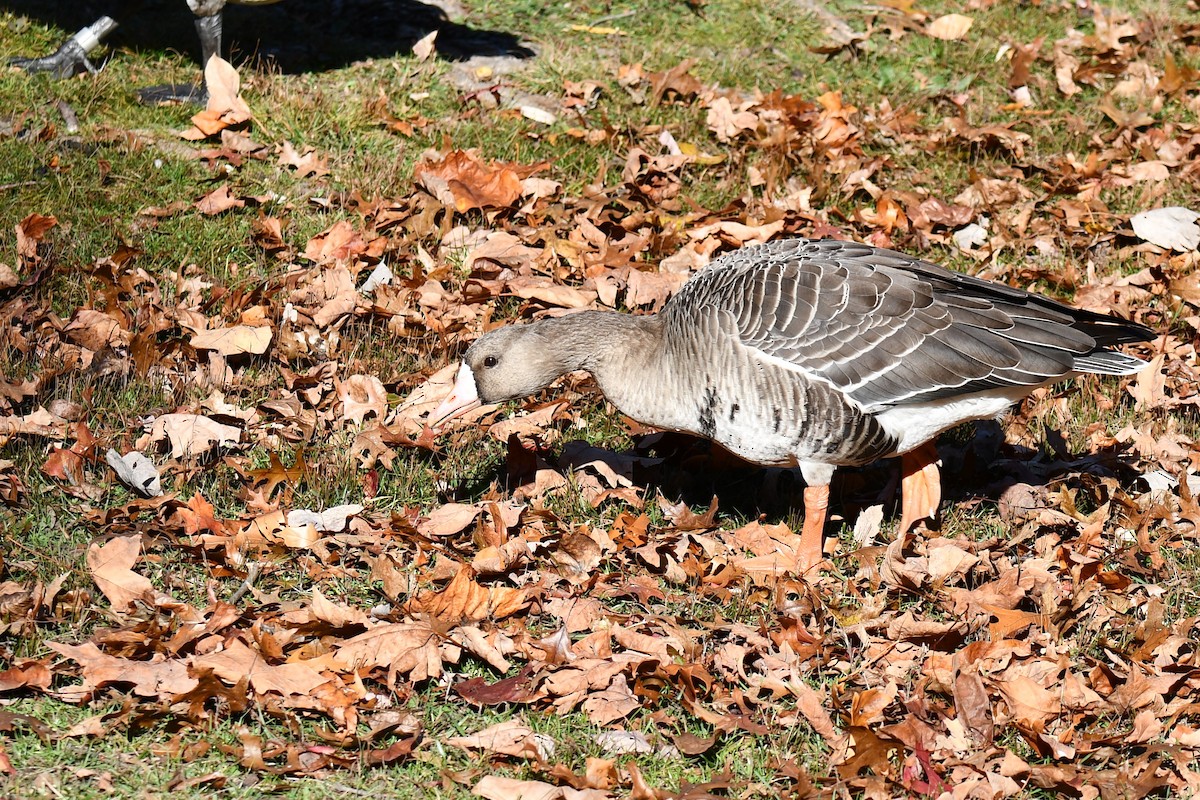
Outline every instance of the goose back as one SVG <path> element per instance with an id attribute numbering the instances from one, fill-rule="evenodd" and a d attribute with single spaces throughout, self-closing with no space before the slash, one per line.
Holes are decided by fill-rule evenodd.
<path id="1" fill-rule="evenodd" d="M 772 364 L 775 382 L 803 381 L 828 385 L 868 412 L 981 393 L 1038 386 L 1080 371 L 1125 374 L 1142 366 L 1138 359 L 1102 349 L 1107 344 L 1150 339 L 1151 331 L 1133 323 L 1072 308 L 1040 296 L 966 276 L 901 254 L 846 241 L 789 239 L 743 249 L 720 258 L 686 284 L 662 311 L 668 339 L 710 338 L 694 347 L 748 361 Z M 723 375 L 735 376 L 740 370 L 727 368 Z M 733 385 L 716 387 L 717 393 L 731 389 Z M 705 354 L 693 356 L 704 364 Z M 723 322 L 714 326 L 713 314 Z"/>

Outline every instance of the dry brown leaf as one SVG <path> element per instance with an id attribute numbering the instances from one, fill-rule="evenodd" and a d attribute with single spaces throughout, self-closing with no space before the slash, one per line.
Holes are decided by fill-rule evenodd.
<path id="1" fill-rule="evenodd" d="M 518 276 L 506 282 L 507 289 L 518 297 L 540 301 L 549 305 L 576 309 L 590 307 L 595 301 L 597 296 L 596 292 L 557 284 L 548 278 L 532 276 Z"/>
<path id="2" fill-rule="evenodd" d="M 592 722 L 599 725 L 606 725 L 628 716 L 640 707 L 640 702 L 633 693 L 625 676 L 619 674 L 614 676 L 608 687 L 600 691 L 590 693 L 582 704 L 582 708 Z"/>
<path id="3" fill-rule="evenodd" d="M 104 544 L 93 543 L 88 549 L 87 560 L 90 573 L 98 587 L 117 611 L 125 611 L 137 601 L 153 603 L 154 592 L 151 580 L 131 570 L 141 551 L 141 536 L 136 535 L 115 538 Z"/>
<path id="4" fill-rule="evenodd" d="M 937 18 L 930 22 L 926 30 L 929 35 L 935 38 L 945 40 L 957 40 L 962 39 L 973 25 L 973 19 L 964 15 L 952 13 Z"/>
<path id="5" fill-rule="evenodd" d="M 472 524 L 475 520 L 484 510 L 482 506 L 456 503 L 449 503 L 435 509 L 422 521 L 418 524 L 417 529 L 423 535 L 431 537 L 442 536 L 449 536 L 459 533 Z"/>
<path id="6" fill-rule="evenodd" d="M 216 215 L 233 208 L 240 208 L 246 205 L 243 199 L 233 196 L 227 183 L 222 185 L 205 195 L 196 202 L 195 206 L 203 215 Z"/>
<path id="7" fill-rule="evenodd" d="M 286 696 L 309 696 L 320 686 L 329 680 L 308 664 L 296 663 L 273 665 L 264 658 L 263 654 L 252 649 L 240 640 L 235 640 L 219 651 L 197 656 L 191 661 L 195 667 L 210 669 L 223 680 L 232 685 L 247 678 L 250 686 L 258 693 L 274 692 Z"/>
<path id="8" fill-rule="evenodd" d="M 353 375 L 337 383 L 338 398 L 342 403 L 342 419 L 361 425 L 369 414 L 374 414 L 380 421 L 386 416 L 387 406 L 387 393 L 381 381 L 373 375 Z"/>
<path id="9" fill-rule="evenodd" d="M 735 111 L 728 97 L 721 96 L 714 99 L 708 106 L 706 123 L 721 142 L 729 142 L 735 139 L 744 132 L 754 132 L 760 123 L 758 115 L 748 110 Z"/>
<path id="10" fill-rule="evenodd" d="M 318 177 L 329 174 L 328 157 L 317 152 L 311 147 L 306 147 L 303 153 L 297 152 L 290 141 L 284 141 L 280 148 L 279 165 L 296 169 L 298 177 L 314 176 Z"/>
<path id="11" fill-rule="evenodd" d="M 613 795 L 606 791 L 595 789 L 576 789 L 569 787 L 561 787 L 538 781 L 520 780 L 490 775 L 481 779 L 472 789 L 472 793 L 488 800 L 612 800 Z"/>
<path id="12" fill-rule="evenodd" d="M 137 441 L 136 450 L 145 451 L 154 443 L 167 439 L 171 447 L 171 458 L 196 458 L 209 452 L 215 447 L 227 448 L 236 447 L 241 439 L 241 432 L 239 428 L 221 423 L 202 415 L 177 413 L 159 416 L 154 421 L 149 432 Z"/>
<path id="13" fill-rule="evenodd" d="M 52 215 L 44 215 L 32 213 L 22 219 L 15 227 L 18 258 L 23 262 L 33 262 L 38 260 L 38 247 L 50 229 L 57 225 L 57 219 Z"/>
<path id="14" fill-rule="evenodd" d="M 103 312 L 92 309 L 79 308 L 65 330 L 71 340 L 84 347 L 97 352 L 113 346 L 121 346 L 128 345 L 132 339 L 132 334 L 126 328 L 122 320 Z"/>
<path id="15" fill-rule="evenodd" d="M 217 134 L 229 127 L 239 125 L 252 117 L 248 106 L 240 96 L 240 78 L 235 68 L 217 55 L 212 55 L 205 66 L 204 74 L 208 97 L 206 108 L 192 117 L 193 128 L 181 133 L 182 138 L 197 141 Z"/>
<path id="16" fill-rule="evenodd" d="M 474 734 L 449 738 L 445 740 L 446 744 L 470 750 L 471 749 L 543 762 L 553 758 L 555 750 L 554 741 L 548 736 L 536 733 L 526 725 L 518 720 L 508 720 L 491 726 Z"/>
<path id="17" fill-rule="evenodd" d="M 458 624 L 488 619 L 505 619 L 523 610 L 529 602 L 528 589 L 503 586 L 483 586 L 475 581 L 471 570 L 465 566 L 460 566 L 451 581 L 442 591 L 424 593 L 414 601 L 413 606 L 443 623 Z"/>
<path id="18" fill-rule="evenodd" d="M 83 681 L 81 685 L 64 690 L 59 695 L 86 700 L 98 689 L 113 685 L 131 685 L 134 693 L 139 696 L 166 701 L 192 690 L 197 686 L 197 680 L 190 675 L 187 663 L 179 659 L 140 661 L 107 655 L 91 642 L 77 646 L 47 641 L 46 646 L 80 665 Z"/>
<path id="19" fill-rule="evenodd" d="M 440 156 L 422 160 L 414 170 L 414 180 L 443 203 L 455 208 L 459 212 L 490 207 L 509 208 L 521 195 L 521 177 L 511 166 L 496 163 L 486 164 L 473 153 L 460 150 L 454 150 Z"/>
<path id="20" fill-rule="evenodd" d="M 418 63 L 427 61 L 435 52 L 435 43 L 438 33 L 436 29 L 419 39 L 412 47 L 412 53 L 417 59 Z"/>
<path id="21" fill-rule="evenodd" d="M 1129 393 L 1135 399 L 1136 407 L 1140 409 L 1154 408 L 1166 403 L 1168 399 L 1165 393 L 1166 383 L 1166 376 L 1163 369 L 1165 361 L 1165 354 L 1160 354 L 1151 359 L 1147 366 L 1137 373 L 1134 381 L 1128 388 Z"/>
<path id="22" fill-rule="evenodd" d="M 543 251 L 527 246 L 516 235 L 503 231 L 494 231 L 487 234 L 486 238 L 469 252 L 464 261 L 465 268 L 472 272 L 476 270 L 478 261 L 488 261 L 504 266 L 517 267 L 538 263 L 544 256 Z"/>
<path id="23" fill-rule="evenodd" d="M 385 666 L 392 673 L 407 675 L 411 681 L 422 681 L 442 674 L 442 661 L 439 645 L 440 639 L 428 623 L 420 622 L 379 624 L 364 633 L 339 643 L 332 653 L 304 662 L 316 669 L 334 668 L 346 671 Z"/>
<path id="24" fill-rule="evenodd" d="M 265 326 L 235 325 L 236 326 L 200 331 L 192 335 L 190 342 L 193 347 L 202 350 L 214 350 L 225 356 L 232 356 L 250 353 L 258 355 L 265 353 L 272 339 L 272 330 Z"/>
<path id="25" fill-rule="evenodd" d="M 1136 236 L 1157 246 L 1182 252 L 1196 250 L 1200 243 L 1200 225 L 1196 224 L 1200 214 L 1187 208 L 1175 206 L 1146 211 L 1133 215 L 1130 221 Z"/>
<path id="26" fill-rule="evenodd" d="M 1045 688 L 1026 675 L 1017 675 L 1013 677 L 997 681 L 998 687 L 1007 702 L 1011 717 L 1021 723 L 1040 730 L 1047 721 L 1061 713 L 1061 704 L 1056 693 Z"/>

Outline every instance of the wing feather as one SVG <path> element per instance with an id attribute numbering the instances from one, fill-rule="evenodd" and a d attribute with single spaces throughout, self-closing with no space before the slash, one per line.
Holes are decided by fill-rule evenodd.
<path id="1" fill-rule="evenodd" d="M 957 273 L 902 254 L 851 242 L 788 239 L 739 250 L 719 259 L 685 285 L 663 312 L 685 329 L 700 308 L 722 307 L 731 329 L 718 335 L 733 336 L 750 354 L 835 388 L 869 410 L 1003 387 L 1038 385 L 1092 365 L 1088 358 L 1102 347 L 1093 333 L 1100 330 L 1107 342 L 1146 339 L 1150 331 L 1130 323 L 1070 308 L 1043 297 Z"/>

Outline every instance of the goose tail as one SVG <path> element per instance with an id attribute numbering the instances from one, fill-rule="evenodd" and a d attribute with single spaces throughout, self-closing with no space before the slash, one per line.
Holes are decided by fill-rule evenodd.
<path id="1" fill-rule="evenodd" d="M 1135 374 L 1147 366 L 1148 362 L 1133 356 L 1110 350 L 1099 350 L 1074 358 L 1073 364 L 1076 371 L 1082 373 L 1121 376 Z"/>

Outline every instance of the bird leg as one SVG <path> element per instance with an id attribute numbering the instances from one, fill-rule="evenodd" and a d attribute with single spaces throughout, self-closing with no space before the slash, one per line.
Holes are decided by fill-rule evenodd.
<path id="1" fill-rule="evenodd" d="M 138 91 L 140 102 L 150 105 L 169 103 L 184 103 L 204 105 L 208 102 L 208 88 L 202 76 L 200 85 L 168 84 L 145 88 Z M 207 67 L 209 59 L 214 55 L 220 56 L 223 30 L 223 16 L 220 10 L 224 3 L 216 5 L 216 13 L 202 15 L 198 10 L 194 25 L 201 43 L 201 70 Z"/>
<path id="2" fill-rule="evenodd" d="M 208 60 L 214 55 L 220 56 L 221 52 L 223 25 L 223 16 L 222 11 L 208 16 L 198 16 L 195 21 L 195 27 L 201 43 L 202 59 L 202 66 L 207 66 Z"/>
<path id="3" fill-rule="evenodd" d="M 936 448 L 932 442 L 928 442 L 915 449 L 901 455 L 901 473 L 902 515 L 898 533 L 904 534 L 923 519 L 936 519 L 941 498 L 940 475 Z"/>
<path id="4" fill-rule="evenodd" d="M 800 575 L 804 576 L 824 561 L 823 543 L 823 532 L 825 525 L 829 500 L 830 488 L 828 484 L 807 486 L 804 491 L 804 519 L 800 537 L 798 559 Z"/>

